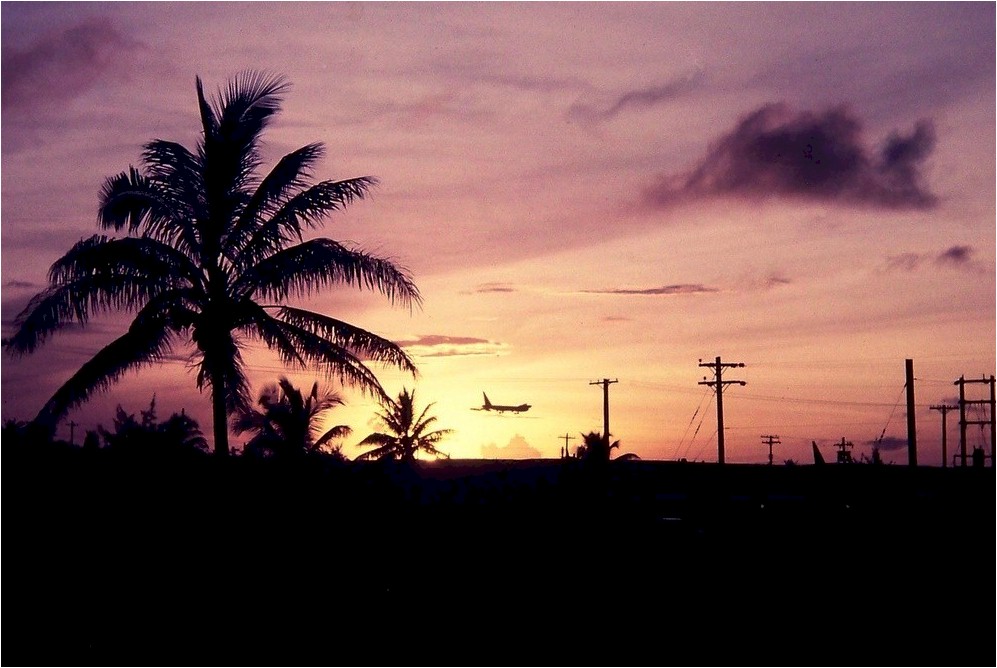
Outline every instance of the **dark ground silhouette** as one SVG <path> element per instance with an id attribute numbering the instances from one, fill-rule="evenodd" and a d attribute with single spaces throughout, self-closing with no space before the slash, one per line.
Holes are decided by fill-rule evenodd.
<path id="1" fill-rule="evenodd" d="M 988 665 L 994 660 L 994 471 L 870 466 L 775 467 L 628 461 L 593 468 L 578 460 L 395 462 L 344 462 L 314 454 L 293 460 L 214 457 L 190 450 L 169 454 L 4 443 L 3 664 L 482 665 Z"/>

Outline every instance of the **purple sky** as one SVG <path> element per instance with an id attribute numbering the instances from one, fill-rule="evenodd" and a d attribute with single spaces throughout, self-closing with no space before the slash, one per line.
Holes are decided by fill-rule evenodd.
<path id="1" fill-rule="evenodd" d="M 282 73 L 294 83 L 283 112 L 267 135 L 267 161 L 315 140 L 329 147 L 317 178 L 375 175 L 382 181 L 373 197 L 330 219 L 321 233 L 394 258 L 412 271 L 426 301 L 421 312 L 398 311 L 374 295 L 329 291 L 308 304 L 401 342 L 417 357 L 419 394 L 456 433 L 444 445 L 456 456 L 557 455 L 560 434 L 602 429 L 602 396 L 592 379 L 619 378 L 611 388 L 612 430 L 625 449 L 649 458 L 715 458 L 715 421 L 697 361 L 717 356 L 747 364 L 736 376 L 749 383 L 725 393 L 728 461 L 765 461 L 761 434 L 780 434 L 775 457 L 810 461 L 810 440 L 828 446 L 846 436 L 862 455 L 877 436 L 904 438 L 903 359 L 914 358 L 922 463 L 939 462 L 940 416 L 926 407 L 956 396 L 952 380 L 995 373 L 995 7 L 993 3 L 179 3 L 3 3 L 0 7 L 2 38 L 2 324 L 5 337 L 26 301 L 45 285 L 47 267 L 77 240 L 94 233 L 97 193 L 104 178 L 138 162 L 142 143 L 157 137 L 193 145 L 198 135 L 194 75 L 213 89 L 247 67 Z M 102 318 L 82 332 L 67 330 L 27 359 L 2 358 L 2 418 L 30 418 L 72 371 L 125 326 L 124 318 Z M 199 396 L 180 349 L 175 362 L 131 376 L 69 418 L 87 426 L 109 423 L 116 403 L 138 412 L 155 392 L 161 413 L 185 407 L 209 431 L 207 396 Z M 348 405 L 331 418 L 366 436 L 374 405 L 347 390 Z M 501 417 L 475 412 L 484 390 L 494 402 L 534 404 L 526 415 Z M 276 359 L 252 352 L 255 388 L 282 373 Z M 379 376 L 392 394 L 413 381 L 386 371 Z M 904 450 L 890 450 L 886 460 L 907 461 Z M 310 386 L 313 373 L 290 374 Z"/>

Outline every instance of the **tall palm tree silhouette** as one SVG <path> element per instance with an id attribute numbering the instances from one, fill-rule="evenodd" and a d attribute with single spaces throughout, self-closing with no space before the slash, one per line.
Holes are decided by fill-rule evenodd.
<path id="1" fill-rule="evenodd" d="M 247 451 L 280 456 L 291 456 L 320 451 L 330 441 L 350 435 L 352 431 L 348 425 L 338 425 L 323 431 L 321 420 L 327 412 L 344 403 L 341 397 L 331 392 L 319 394 L 318 383 L 314 383 L 307 398 L 303 397 L 301 391 L 293 386 L 286 377 L 281 377 L 278 382 L 263 389 L 258 402 L 260 409 L 243 409 L 237 414 L 232 426 L 234 433 L 255 432 L 255 436 L 246 444 Z"/>
<path id="2" fill-rule="evenodd" d="M 195 83 L 203 134 L 194 152 L 177 143 L 158 139 L 144 145 L 143 170 L 132 168 L 106 180 L 100 194 L 99 225 L 105 229 L 128 232 L 124 239 L 98 235 L 80 241 L 50 268 L 50 286 L 34 298 L 17 319 L 18 330 L 8 344 L 14 353 L 31 353 L 68 321 L 86 324 L 92 314 L 118 309 L 136 313 L 127 332 L 90 358 L 47 402 L 35 420 L 49 426 L 96 391 L 105 390 L 127 371 L 162 360 L 179 341 L 193 343 L 198 389 L 210 388 L 215 452 L 228 454 L 227 414 L 251 404 L 242 349 L 247 340 L 259 340 L 276 352 L 284 363 L 302 368 L 315 363 L 344 383 L 381 398 L 386 395 L 365 361 L 391 365 L 416 375 L 412 360 L 396 344 L 336 318 L 287 305 L 288 298 L 307 296 L 320 288 L 341 284 L 376 291 L 408 309 L 422 302 L 409 273 L 392 262 L 325 238 L 303 240 L 304 231 L 318 227 L 326 216 L 365 196 L 377 179 L 370 177 L 312 183 L 311 171 L 325 151 L 320 143 L 309 144 L 284 156 L 265 176 L 261 176 L 261 135 L 279 109 L 290 83 L 280 76 L 247 71 L 233 78 L 212 100 L 206 99 L 199 76 Z"/>
<path id="3" fill-rule="evenodd" d="M 377 447 L 356 457 L 357 460 L 385 459 L 393 458 L 411 462 L 419 450 L 435 456 L 450 458 L 447 454 L 436 449 L 435 445 L 443 438 L 452 433 L 451 429 L 428 431 L 429 427 L 435 423 L 438 418 L 426 415 L 434 403 L 429 403 L 417 417 L 415 413 L 415 391 L 410 392 L 404 387 L 396 399 L 389 398 L 382 400 L 383 410 L 376 414 L 388 433 L 376 432 L 369 435 L 357 445 Z"/>

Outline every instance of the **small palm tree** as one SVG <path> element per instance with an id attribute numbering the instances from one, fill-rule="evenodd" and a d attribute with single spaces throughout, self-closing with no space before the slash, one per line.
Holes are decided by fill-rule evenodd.
<path id="1" fill-rule="evenodd" d="M 426 415 L 434 403 L 429 403 L 417 417 L 415 411 L 415 393 L 403 388 L 396 399 L 387 399 L 382 401 L 383 410 L 376 414 L 388 433 L 375 432 L 363 439 L 357 446 L 375 446 L 375 448 L 356 457 L 357 460 L 388 459 L 392 458 L 412 462 L 417 452 L 421 451 L 434 456 L 449 458 L 448 455 L 436 449 L 435 445 L 443 438 L 452 433 L 451 429 L 428 431 L 429 427 L 435 423 L 438 418 Z"/>
<path id="2" fill-rule="evenodd" d="M 332 392 L 319 393 L 318 382 L 314 383 L 308 397 L 304 398 L 300 390 L 294 387 L 286 377 L 281 377 L 278 382 L 263 389 L 258 402 L 260 409 L 244 409 L 237 414 L 232 426 L 236 434 L 255 432 L 255 436 L 245 445 L 247 454 L 255 454 L 265 456 L 290 456 L 313 452 L 337 452 L 326 447 L 334 440 L 344 438 L 352 433 L 351 427 L 344 425 L 337 425 L 323 432 L 322 420 L 327 412 L 345 403 L 340 396 Z"/>
<path id="3" fill-rule="evenodd" d="M 106 180 L 100 194 L 99 223 L 103 229 L 128 234 L 122 239 L 98 234 L 82 240 L 51 266 L 50 287 L 38 294 L 18 317 L 8 348 L 17 354 L 30 354 L 69 322 L 85 325 L 92 315 L 121 309 L 135 314 L 127 332 L 95 354 L 43 406 L 34 422 L 53 428 L 61 416 L 97 391 L 104 391 L 128 371 L 165 360 L 178 344 L 191 345 L 198 389 L 210 388 L 215 452 L 228 454 L 227 416 L 252 404 L 242 351 L 246 341 L 257 340 L 276 352 L 284 363 L 301 368 L 316 364 L 345 383 L 380 398 L 387 396 L 365 362 L 383 363 L 416 374 L 415 366 L 403 350 L 394 343 L 334 317 L 291 306 L 288 299 L 307 296 L 321 288 L 342 285 L 379 292 L 392 302 L 410 307 L 421 303 L 421 296 L 407 272 L 390 261 L 326 238 L 304 239 L 304 233 L 319 226 L 325 217 L 364 197 L 377 180 L 371 177 L 313 183 L 311 174 L 325 151 L 320 143 L 309 144 L 284 156 L 267 174 L 261 173 L 261 135 L 279 110 L 289 83 L 280 77 L 251 72 L 236 77 L 212 100 L 205 96 L 200 78 L 195 81 L 203 135 L 193 151 L 178 143 L 157 139 L 144 145 L 142 171 L 133 167 Z"/>
<path id="4" fill-rule="evenodd" d="M 611 450 L 620 448 L 620 440 L 613 441 L 612 444 L 608 444 L 608 439 L 604 438 L 602 434 L 593 431 L 586 434 L 582 434 L 583 439 L 583 443 L 578 450 L 578 457 L 587 461 L 605 463 L 610 461 L 611 455 Z M 635 453 L 625 453 L 618 456 L 614 461 L 624 461 L 640 459 Z"/>

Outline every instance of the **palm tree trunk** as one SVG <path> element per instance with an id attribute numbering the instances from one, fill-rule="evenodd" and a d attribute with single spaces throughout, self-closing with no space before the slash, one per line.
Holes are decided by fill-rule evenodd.
<path id="1" fill-rule="evenodd" d="M 216 455 L 224 457 L 229 455 L 227 416 L 224 382 L 218 378 L 217 382 L 213 380 L 211 387 L 214 445 L 214 451 Z"/>

